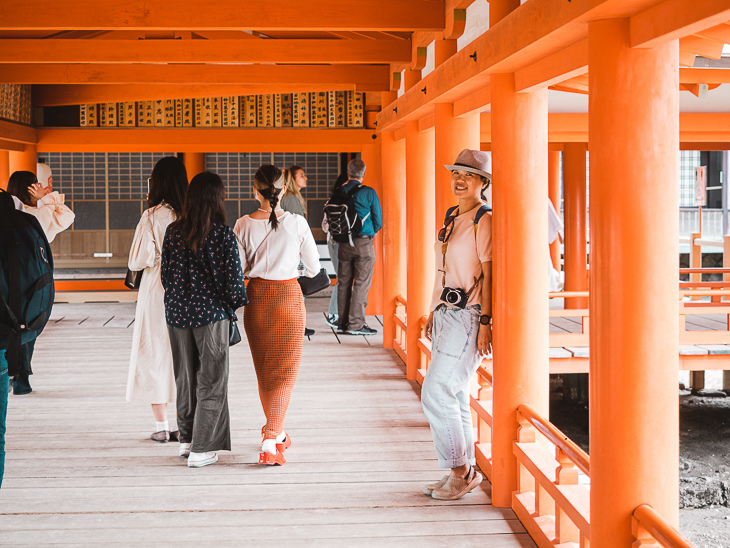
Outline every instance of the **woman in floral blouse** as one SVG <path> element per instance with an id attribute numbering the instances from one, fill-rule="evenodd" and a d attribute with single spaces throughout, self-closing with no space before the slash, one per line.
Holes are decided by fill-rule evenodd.
<path id="1" fill-rule="evenodd" d="M 182 213 L 166 232 L 162 250 L 161 277 L 165 292 L 165 312 L 173 358 L 177 395 L 177 408 L 180 448 L 180 455 L 188 458 L 188 467 L 200 467 L 215 463 L 218 458 L 216 451 L 230 449 L 230 426 L 227 396 L 229 357 L 229 322 L 237 321 L 235 310 L 245 305 L 247 301 L 237 241 L 232 229 L 227 226 L 224 206 L 225 188 L 219 176 L 209 171 L 195 175 L 190 184 Z"/>

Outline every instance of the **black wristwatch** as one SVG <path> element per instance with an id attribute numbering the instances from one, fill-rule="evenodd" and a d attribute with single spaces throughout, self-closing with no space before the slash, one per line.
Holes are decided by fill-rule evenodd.
<path id="1" fill-rule="evenodd" d="M 480 316 L 480 324 L 483 325 L 491 325 L 491 316 L 487 314 L 484 314 Z"/>

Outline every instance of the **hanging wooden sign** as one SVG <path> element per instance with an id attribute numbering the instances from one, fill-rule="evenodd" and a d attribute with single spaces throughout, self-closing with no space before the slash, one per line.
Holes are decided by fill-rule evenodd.
<path id="1" fill-rule="evenodd" d="M 193 112 L 193 99 L 182 99 L 182 127 L 193 127 L 193 119 L 194 121 Z"/>
<path id="2" fill-rule="evenodd" d="M 281 98 L 281 94 L 274 94 L 274 127 L 282 127 L 282 111 Z"/>
<path id="3" fill-rule="evenodd" d="M 258 96 L 257 100 L 258 102 L 257 123 L 258 127 L 274 127 L 274 99 L 273 94 L 264 94 Z"/>
<path id="4" fill-rule="evenodd" d="M 119 126 L 124 127 L 134 127 L 136 124 L 136 102 L 123 102 L 118 104 L 118 112 Z"/>
<path id="5" fill-rule="evenodd" d="M 257 96 L 254 95 L 240 96 L 240 122 L 241 127 L 256 127 L 257 121 L 257 109 L 256 104 L 257 100 Z"/>
<path id="6" fill-rule="evenodd" d="M 328 127 L 335 127 L 336 123 L 336 92 L 327 92 L 328 102 Z"/>
<path id="7" fill-rule="evenodd" d="M 212 127 L 221 127 L 222 119 L 222 104 L 221 97 L 213 97 L 211 99 Z"/>
<path id="8" fill-rule="evenodd" d="M 140 108 L 139 111 L 139 118 L 141 118 L 141 122 L 137 125 L 148 127 L 153 127 L 155 119 L 154 113 L 155 109 L 155 101 L 145 101 L 139 103 Z"/>
<path id="9" fill-rule="evenodd" d="M 164 127 L 164 116 L 165 100 L 154 100 L 154 127 Z"/>
<path id="10" fill-rule="evenodd" d="M 281 94 L 281 127 L 292 127 L 293 123 L 292 95 L 292 94 Z"/>
<path id="11" fill-rule="evenodd" d="M 222 98 L 222 127 L 239 127 L 239 100 L 238 96 L 226 96 Z"/>
<path id="12" fill-rule="evenodd" d="M 335 128 L 344 128 L 346 125 L 346 91 L 339 91 L 334 93 L 336 97 L 335 104 L 336 111 L 335 114 Z"/>
<path id="13" fill-rule="evenodd" d="M 175 127 L 183 127 L 182 117 L 183 119 L 183 108 L 182 104 L 183 100 L 181 99 L 176 99 L 175 104 L 174 111 L 175 109 L 174 123 Z"/>
<path id="14" fill-rule="evenodd" d="M 163 100 L 164 106 L 164 116 L 163 121 L 164 127 L 175 127 L 175 99 Z"/>
<path id="15" fill-rule="evenodd" d="M 80 125 L 83 127 L 96 127 L 98 122 L 97 115 L 97 104 L 85 104 L 81 105 L 80 116 Z"/>
<path id="16" fill-rule="evenodd" d="M 327 127 L 328 121 L 328 114 L 327 109 L 328 103 L 327 92 L 314 92 L 310 94 L 311 110 L 310 127 Z"/>
<path id="17" fill-rule="evenodd" d="M 309 93 L 295 93 L 293 96 L 293 127 L 309 127 Z"/>
<path id="18" fill-rule="evenodd" d="M 204 98 L 202 99 L 196 99 L 196 112 L 195 127 L 212 127 L 212 98 Z"/>
<path id="19" fill-rule="evenodd" d="M 358 92 L 348 91 L 347 94 L 347 127 L 364 127 L 364 100 L 363 93 Z"/>

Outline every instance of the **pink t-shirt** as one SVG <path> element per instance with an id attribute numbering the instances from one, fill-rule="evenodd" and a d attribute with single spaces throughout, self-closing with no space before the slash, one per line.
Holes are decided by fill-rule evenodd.
<path id="1" fill-rule="evenodd" d="M 469 291 L 482 272 L 482 263 L 492 261 L 492 217 L 491 213 L 484 214 L 479 221 L 476 236 L 474 229 L 474 220 L 479 207 L 475 207 L 470 211 L 459 215 L 454 221 L 454 227 L 448 242 L 445 266 L 446 276 L 445 287 L 458 288 Z M 437 240 L 435 246 L 435 256 L 436 270 L 431 304 L 430 308 L 431 312 L 440 304 L 448 304 L 440 300 L 443 289 L 442 282 L 442 242 Z M 469 296 L 467 306 L 481 304 L 481 280 Z"/>

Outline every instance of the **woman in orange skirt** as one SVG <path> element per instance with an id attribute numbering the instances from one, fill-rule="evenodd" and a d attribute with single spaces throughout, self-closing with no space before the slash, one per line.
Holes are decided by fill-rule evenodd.
<path id="1" fill-rule="evenodd" d="M 303 296 L 297 280 L 299 262 L 303 264 L 309 277 L 315 275 L 320 271 L 319 255 L 310 229 L 304 217 L 283 211 L 278 203 L 284 191 L 284 179 L 281 171 L 273 165 L 263 165 L 256 173 L 254 179 L 254 192 L 261 205 L 257 211 L 238 220 L 234 229 L 239 242 L 245 275 L 250 278 L 247 290 L 249 301 L 244 313 L 244 326 L 251 350 L 258 381 L 260 399 L 267 421 L 262 429 L 263 441 L 259 464 L 285 464 L 283 453 L 292 443 L 282 428 L 301 360 L 306 317 Z"/>

